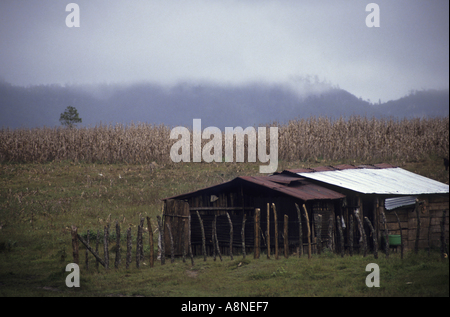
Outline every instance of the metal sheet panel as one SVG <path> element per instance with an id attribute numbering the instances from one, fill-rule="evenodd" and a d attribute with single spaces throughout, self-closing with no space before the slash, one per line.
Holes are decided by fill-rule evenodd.
<path id="1" fill-rule="evenodd" d="M 416 196 L 399 196 L 401 197 L 397 197 L 385 199 L 385 209 L 388 210 L 393 210 L 393 209 L 405 206 L 415 205 L 415 202 L 417 198 Z"/>
<path id="2" fill-rule="evenodd" d="M 449 193 L 449 185 L 442 183 L 396 167 L 397 168 L 373 168 L 369 169 L 365 168 L 336 170 L 332 171 L 314 172 L 302 172 L 297 174 L 303 177 L 348 189 L 365 194 L 411 195 Z"/>

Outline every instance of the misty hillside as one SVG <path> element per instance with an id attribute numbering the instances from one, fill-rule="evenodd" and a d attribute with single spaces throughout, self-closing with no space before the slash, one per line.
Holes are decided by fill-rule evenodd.
<path id="1" fill-rule="evenodd" d="M 416 91 L 398 100 L 374 104 L 357 97 L 344 90 L 330 86 L 325 89 L 318 89 L 308 93 L 296 91 L 290 87 L 279 85 L 251 84 L 240 86 L 228 86 L 189 84 L 181 84 L 168 88 L 153 84 L 74 86 L 45 85 L 26 87 L 13 86 L 5 82 L 0 82 L 0 127 L 18 128 L 22 127 L 59 126 L 59 115 L 69 106 L 77 107 L 84 126 L 119 122 L 125 124 L 140 122 L 173 126 L 191 126 L 194 118 L 202 118 L 202 127 L 216 126 L 222 129 L 226 126 L 240 126 L 244 127 L 273 122 L 286 123 L 288 120 L 313 116 L 348 117 L 352 115 L 407 118 L 418 117 L 437 117 L 449 115 L 449 90 L 432 90 Z"/>

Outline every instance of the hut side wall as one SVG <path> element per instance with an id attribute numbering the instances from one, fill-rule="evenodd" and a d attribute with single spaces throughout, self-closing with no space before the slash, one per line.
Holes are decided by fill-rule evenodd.
<path id="1" fill-rule="evenodd" d="M 427 249 L 430 242 L 431 248 L 439 248 L 441 244 L 440 240 L 441 234 L 441 224 L 443 212 L 446 209 L 445 230 L 445 238 L 448 245 L 449 235 L 449 201 L 448 196 L 432 195 L 428 196 L 421 196 L 418 198 L 423 204 L 420 209 L 420 225 L 419 248 L 422 249 Z M 402 241 L 406 250 L 413 250 L 415 246 L 417 230 L 417 216 L 415 210 L 415 206 L 407 206 L 409 207 L 397 208 L 396 211 L 399 217 L 402 229 Z M 398 222 L 393 211 L 387 211 L 386 214 L 388 225 L 389 234 L 400 234 Z"/>
<path id="2" fill-rule="evenodd" d="M 178 200 L 168 200 L 165 202 L 164 215 L 164 234 L 165 252 L 166 256 L 171 256 L 171 243 L 169 231 L 167 227 L 168 225 L 170 227 L 172 235 L 174 247 L 174 255 L 178 256 L 182 255 L 184 250 L 187 250 L 188 244 L 188 237 L 189 225 L 188 221 L 189 211 L 189 206 L 186 202 Z"/>

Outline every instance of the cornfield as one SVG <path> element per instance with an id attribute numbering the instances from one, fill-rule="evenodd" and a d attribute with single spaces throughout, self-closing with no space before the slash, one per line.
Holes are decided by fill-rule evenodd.
<path id="1" fill-rule="evenodd" d="M 278 156 L 281 161 L 305 161 L 312 158 L 320 158 L 330 160 L 360 159 L 364 160 L 400 158 L 407 161 L 416 160 L 429 155 L 448 157 L 449 145 L 449 118 L 413 119 L 409 120 L 383 119 L 360 117 L 341 118 L 336 120 L 321 117 L 293 120 L 283 125 L 273 124 L 269 126 L 278 126 Z M 25 129 L 0 129 L 0 162 L 30 162 L 37 163 L 68 160 L 90 162 L 142 164 L 154 161 L 164 164 L 171 164 L 170 149 L 176 141 L 169 138 L 171 128 L 164 125 L 134 124 L 127 125 L 118 124 L 72 129 L 62 127 Z M 203 145 L 210 140 L 202 140 Z M 245 154 L 249 150 L 245 144 Z"/>

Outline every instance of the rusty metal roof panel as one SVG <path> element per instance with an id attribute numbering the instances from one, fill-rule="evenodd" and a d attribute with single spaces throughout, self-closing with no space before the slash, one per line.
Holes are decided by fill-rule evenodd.
<path id="1" fill-rule="evenodd" d="M 305 201 L 312 200 L 332 200 L 346 197 L 342 194 L 327 188 L 314 184 L 307 180 L 298 176 L 278 175 L 274 175 L 270 176 L 244 176 L 238 177 L 230 181 L 201 189 L 192 192 L 166 198 L 162 200 L 175 199 L 184 199 L 206 192 L 218 192 L 224 189 L 236 186 L 236 183 L 241 182 L 246 182 L 285 194 Z"/>
<path id="2" fill-rule="evenodd" d="M 295 182 L 297 182 L 304 179 L 297 175 L 292 175 L 279 174 L 275 174 L 277 175 L 273 175 L 267 176 L 267 179 L 272 182 L 289 185 Z"/>
<path id="3" fill-rule="evenodd" d="M 305 201 L 322 199 L 329 200 L 340 199 L 346 196 L 337 192 L 312 183 L 306 180 L 302 179 L 298 179 L 292 186 L 288 186 L 277 183 L 270 180 L 273 176 L 265 177 L 266 176 L 259 177 L 247 176 L 239 177 L 239 178 L 271 189 L 300 199 Z"/>
<path id="4" fill-rule="evenodd" d="M 347 169 L 330 171 L 314 172 L 301 172 L 297 174 L 303 177 L 366 194 L 410 195 L 449 193 L 449 185 L 433 180 L 397 167 L 388 167 L 388 164 L 379 166 L 374 166 L 370 168 Z"/>

